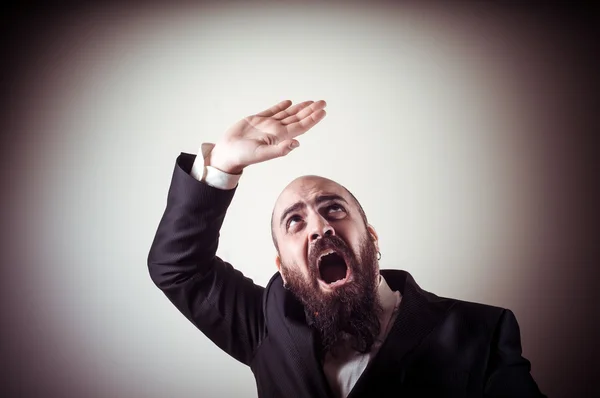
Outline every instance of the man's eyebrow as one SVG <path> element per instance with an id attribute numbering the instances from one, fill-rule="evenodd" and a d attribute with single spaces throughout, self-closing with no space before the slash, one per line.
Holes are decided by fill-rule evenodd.
<path id="1" fill-rule="evenodd" d="M 286 217 L 291 213 L 297 211 L 306 207 L 306 205 L 305 204 L 301 202 L 297 202 L 291 206 L 284 210 L 284 211 L 281 216 L 280 220 L 280 224 L 281 226 L 284 222 Z"/>
<path id="2" fill-rule="evenodd" d="M 342 196 L 335 194 L 330 194 L 328 195 L 323 195 L 319 196 L 315 199 L 315 203 L 318 204 L 329 201 L 336 200 L 342 201 L 347 204 L 347 202 Z"/>

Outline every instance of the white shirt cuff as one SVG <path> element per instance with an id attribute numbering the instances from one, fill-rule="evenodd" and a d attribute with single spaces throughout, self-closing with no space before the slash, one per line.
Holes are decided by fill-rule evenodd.
<path id="1" fill-rule="evenodd" d="M 199 153 L 194 162 L 191 170 L 190 175 L 197 180 L 205 183 L 213 187 L 224 190 L 230 190 L 236 187 L 242 174 L 230 174 L 222 171 L 207 164 L 207 159 L 214 146 L 212 143 L 202 143 Z"/>

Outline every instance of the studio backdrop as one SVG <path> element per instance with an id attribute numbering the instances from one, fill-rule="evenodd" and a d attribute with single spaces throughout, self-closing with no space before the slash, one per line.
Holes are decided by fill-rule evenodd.
<path id="1" fill-rule="evenodd" d="M 203 142 L 215 142 L 234 122 L 283 100 L 327 100 L 327 118 L 299 139 L 301 146 L 286 157 L 245 169 L 223 227 L 217 254 L 262 286 L 277 271 L 270 233 L 270 215 L 277 196 L 289 181 L 306 173 L 325 176 L 343 184 L 356 195 L 380 238 L 381 268 L 407 269 L 424 289 L 439 295 L 511 308 L 520 322 L 524 356 L 532 361 L 532 373 L 543 392 L 553 397 L 589 396 L 591 371 L 581 365 L 595 353 L 592 294 L 592 249 L 585 206 L 589 199 L 582 173 L 589 148 L 582 133 L 587 78 L 593 76 L 583 35 L 569 16 L 530 7 L 509 7 L 485 3 L 271 2 L 197 3 L 193 5 L 97 5 L 71 9 L 22 11 L 9 27 L 6 70 L 7 106 L 3 115 L 3 181 L 2 351 L 5 397 L 257 397 L 252 371 L 223 353 L 179 313 L 151 282 L 145 261 L 164 208 L 176 157 L 182 152 L 196 153 Z"/>

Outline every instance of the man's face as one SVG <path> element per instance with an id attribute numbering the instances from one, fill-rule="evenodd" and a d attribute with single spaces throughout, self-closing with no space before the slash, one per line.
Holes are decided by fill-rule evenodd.
<path id="1" fill-rule="evenodd" d="M 295 180 L 284 190 L 278 199 L 273 214 L 273 234 L 277 241 L 279 250 L 277 265 L 284 281 L 292 292 L 301 300 L 318 327 L 334 342 L 341 332 L 364 334 L 364 331 L 353 330 L 352 323 L 369 324 L 374 334 L 377 330 L 377 318 L 378 300 L 375 292 L 379 281 L 379 271 L 377 259 L 377 236 L 372 227 L 366 225 L 359 211 L 358 205 L 347 191 L 337 183 L 320 177 L 309 176 Z M 328 319 L 328 325 L 323 325 L 321 319 Z"/>

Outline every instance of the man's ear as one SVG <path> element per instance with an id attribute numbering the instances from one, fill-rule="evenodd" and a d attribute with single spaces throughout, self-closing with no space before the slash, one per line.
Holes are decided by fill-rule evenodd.
<path id="1" fill-rule="evenodd" d="M 282 272 L 281 271 L 281 260 L 279 254 L 277 254 L 275 258 L 275 263 L 278 270 L 282 278 L 284 283 L 286 283 L 285 278 Z"/>
<path id="2" fill-rule="evenodd" d="M 368 224 L 367 227 L 367 229 L 371 237 L 374 242 L 377 249 L 378 250 L 379 250 L 378 241 L 378 237 L 377 233 L 372 225 Z"/>

